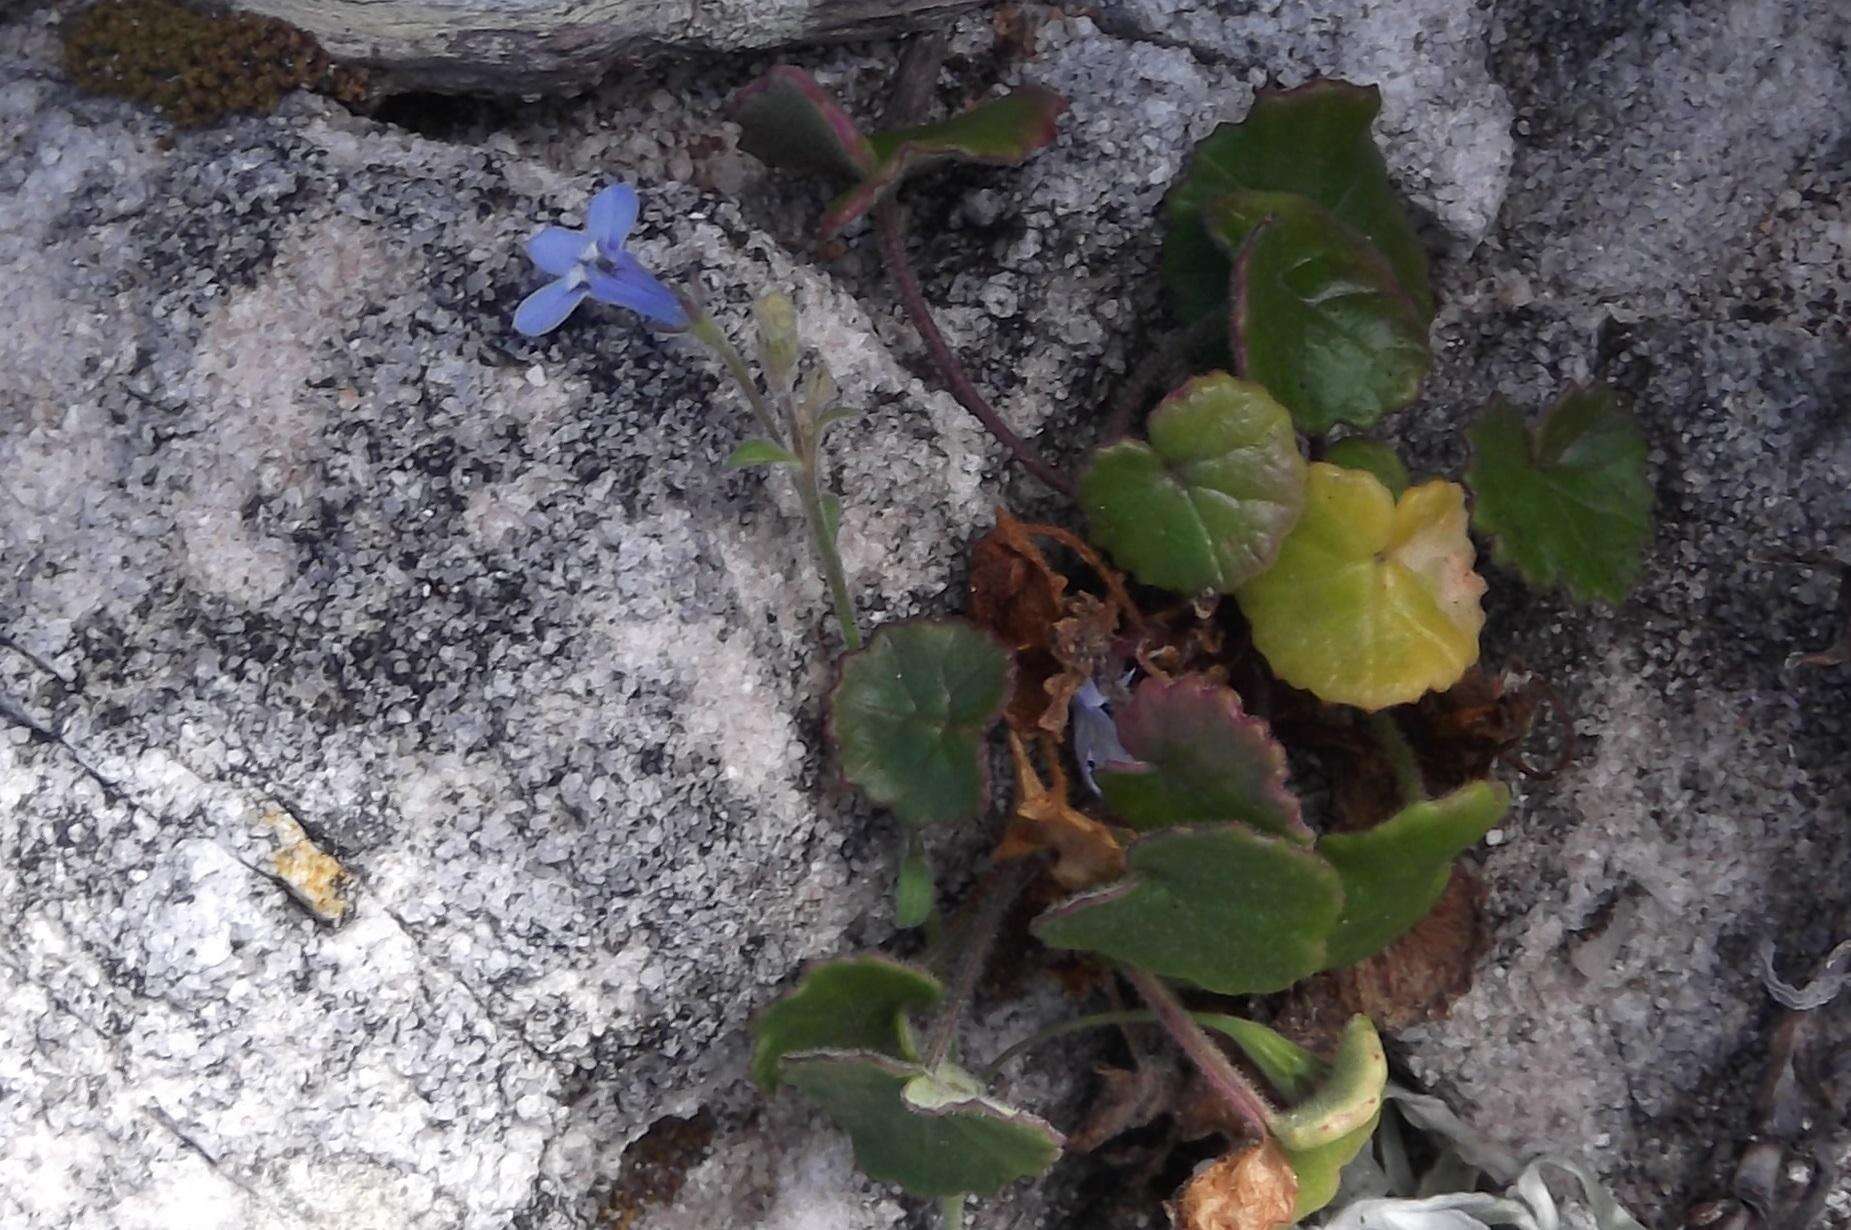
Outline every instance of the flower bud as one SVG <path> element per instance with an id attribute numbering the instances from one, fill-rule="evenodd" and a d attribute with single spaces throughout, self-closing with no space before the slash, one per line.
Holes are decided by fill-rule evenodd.
<path id="1" fill-rule="evenodd" d="M 759 356 L 768 382 L 774 389 L 790 390 L 797 363 L 799 342 L 796 310 L 790 298 L 781 292 L 773 291 L 762 296 L 754 305 L 754 316 L 757 324 Z"/>

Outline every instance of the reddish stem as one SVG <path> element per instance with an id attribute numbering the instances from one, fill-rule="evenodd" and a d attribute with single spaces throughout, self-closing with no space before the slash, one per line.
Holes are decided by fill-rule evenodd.
<path id="1" fill-rule="evenodd" d="M 1128 965 L 1122 972 L 1153 1010 L 1159 1023 L 1208 1083 L 1253 1131 L 1257 1138 L 1264 1140 L 1269 1133 L 1267 1103 L 1190 1014 L 1173 992 L 1156 975 Z"/>
<path id="2" fill-rule="evenodd" d="M 904 233 L 898 204 L 890 198 L 875 208 L 874 219 L 884 259 L 895 281 L 903 306 L 922 339 L 937 370 L 955 399 L 1013 454 L 1017 461 L 1048 486 L 1073 499 L 1078 497 L 1072 481 L 1048 464 L 1000 418 L 997 412 L 975 387 L 957 357 L 941 333 L 906 255 Z"/>

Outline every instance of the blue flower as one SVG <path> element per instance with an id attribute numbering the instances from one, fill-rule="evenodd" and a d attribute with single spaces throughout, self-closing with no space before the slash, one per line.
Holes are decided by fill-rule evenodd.
<path id="1" fill-rule="evenodd" d="M 586 297 L 635 310 L 652 323 L 668 329 L 684 329 L 692 322 L 677 295 L 646 269 L 623 246 L 638 214 L 638 197 L 633 189 L 621 183 L 603 189 L 588 204 L 585 231 L 550 226 L 532 237 L 527 244 L 528 255 L 541 270 L 556 279 L 530 294 L 519 306 L 514 317 L 514 328 L 529 336 L 543 335 L 560 325 Z"/>
<path id="2" fill-rule="evenodd" d="M 1139 763 L 1121 743 L 1109 698 L 1093 679 L 1088 678 L 1072 697 L 1071 718 L 1074 753 L 1086 785 L 1095 796 L 1102 795 L 1094 776 L 1094 770 L 1102 765 L 1124 762 Z M 1133 672 L 1127 672 L 1123 682 L 1128 682 Z"/>

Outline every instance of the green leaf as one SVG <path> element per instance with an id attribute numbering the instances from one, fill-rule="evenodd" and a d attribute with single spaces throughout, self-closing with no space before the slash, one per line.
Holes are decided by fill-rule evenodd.
<path id="1" fill-rule="evenodd" d="M 1306 1149 L 1292 1149 L 1281 1146 L 1297 1176 L 1299 1185 L 1293 1214 L 1295 1219 L 1302 1219 L 1328 1205 L 1338 1192 L 1341 1184 L 1341 1172 L 1368 1144 L 1380 1121 L 1380 1110 L 1368 1121 L 1351 1132 L 1327 1144 Z"/>
<path id="2" fill-rule="evenodd" d="M 1279 1141 L 1298 1178 L 1299 1188 L 1293 1216 L 1300 1219 L 1326 1206 L 1338 1191 L 1340 1171 L 1366 1146 L 1379 1121 L 1381 1103 L 1386 1087 L 1386 1064 L 1374 1062 L 1382 1050 L 1368 1017 L 1354 1017 L 1347 1028 L 1335 1067 L 1262 1024 L 1223 1014 L 1197 1014 L 1197 1021 L 1232 1038 L 1290 1106 L 1278 1119 L 1298 1115 L 1297 1130 L 1289 1122 L 1285 1134 L 1299 1139 L 1305 1123 L 1314 1119 L 1328 1131 L 1329 1125 L 1355 1121 L 1358 1125 L 1326 1142 L 1296 1148 Z M 1367 1042 L 1374 1038 L 1373 1053 Z"/>
<path id="3" fill-rule="evenodd" d="M 1038 1118 L 980 1095 L 975 1082 L 963 1073 L 928 1074 L 921 1067 L 868 1052 L 822 1051 L 788 1057 L 784 1065 L 785 1078 L 819 1104 L 828 1116 L 851 1137 L 858 1165 L 871 1179 L 896 1182 L 913 1194 L 927 1197 L 992 1193 L 1009 1182 L 1043 1173 L 1057 1158 L 1064 1140 L 1053 1128 Z"/>
<path id="4" fill-rule="evenodd" d="M 948 161 L 998 165 L 1017 165 L 1056 138 L 1058 117 L 1068 108 L 1066 98 L 1042 87 L 1026 84 L 997 99 L 982 103 L 954 117 L 932 124 L 877 133 L 869 141 L 878 161 L 857 184 L 832 202 L 824 217 L 821 232 L 826 239 L 869 210 L 914 172 Z"/>
<path id="5" fill-rule="evenodd" d="M 1349 1020 L 1328 1073 L 1311 1094 L 1272 1116 L 1268 1126 L 1283 1147 L 1289 1150 L 1308 1150 L 1333 1143 L 1371 1122 L 1379 1115 L 1387 1079 L 1387 1062 L 1379 1036 L 1368 1016 L 1358 1014 Z"/>
<path id="6" fill-rule="evenodd" d="M 859 179 L 873 170 L 878 162 L 873 146 L 825 88 L 800 69 L 781 64 L 735 93 L 729 109 L 741 128 L 740 148 L 768 165 L 803 172 Z"/>
<path id="7" fill-rule="evenodd" d="M 1011 686 L 1011 659 L 1006 649 L 988 634 L 961 620 L 922 620 L 882 627 L 865 649 L 843 658 L 840 679 L 830 697 L 830 731 L 841 753 L 843 775 L 876 802 L 889 807 L 907 825 L 967 820 L 983 809 L 987 777 L 980 743 L 1000 713 Z"/>
<path id="8" fill-rule="evenodd" d="M 1594 386 L 1571 389 L 1555 402 L 1531 439 L 1520 414 L 1499 399 L 1467 434 L 1475 453 L 1465 476 L 1476 497 L 1475 525 L 1492 539 L 1493 555 L 1537 587 L 1564 586 L 1577 601 L 1622 602 L 1643 570 L 1643 553 L 1651 534 L 1652 493 L 1646 470 L 1646 445 L 1638 424 L 1610 387 Z"/>
<path id="9" fill-rule="evenodd" d="M 1317 1084 L 1329 1074 L 1330 1065 L 1283 1035 L 1257 1022 L 1227 1014 L 1197 1013 L 1193 1016 L 1199 1023 L 1228 1037 L 1238 1045 L 1245 1056 L 1261 1073 L 1285 1102 L 1290 1103 L 1310 1096 Z"/>
<path id="10" fill-rule="evenodd" d="M 1323 459 L 1344 468 L 1362 470 L 1372 474 L 1397 498 L 1410 486 L 1409 473 L 1395 451 L 1387 445 L 1365 437 L 1353 436 L 1339 440 L 1327 449 Z"/>
<path id="11" fill-rule="evenodd" d="M 1425 916 L 1445 891 L 1455 857 L 1478 842 L 1503 816 L 1509 807 L 1509 792 L 1501 785 L 1480 780 L 1438 799 L 1411 805 L 1380 825 L 1358 832 L 1328 834 L 1317 847 L 1342 878 L 1345 907 L 1328 947 L 1328 968 L 1344 968 L 1379 951 Z"/>
<path id="12" fill-rule="evenodd" d="M 1139 839 L 1128 849 L 1128 877 L 1114 884 L 1076 897 L 1040 916 L 1032 930 L 1049 946 L 1090 951 L 1227 995 L 1281 990 L 1325 965 L 1325 940 L 1341 911 L 1341 894 L 1334 870 L 1313 852 L 1293 842 L 1226 824 L 1163 829 Z"/>
<path id="13" fill-rule="evenodd" d="M 904 834 L 896 888 L 896 925 L 904 930 L 924 924 L 934 908 L 935 884 L 933 873 L 922 838 L 917 830 L 907 829 Z"/>
<path id="14" fill-rule="evenodd" d="M 1397 501 L 1371 473 L 1315 462 L 1309 467 L 1306 513 L 1283 545 L 1274 567 L 1237 591 L 1237 599 L 1251 626 L 1253 641 L 1277 677 L 1326 701 L 1374 710 L 1415 700 L 1426 692 L 1451 687 L 1477 658 L 1484 582 L 1472 569 L 1475 556 L 1467 530 L 1462 489 L 1437 479 L 1407 490 Z"/>
<path id="15" fill-rule="evenodd" d="M 1426 321 L 1396 282 L 1392 269 L 1363 236 L 1308 199 L 1288 194 L 1238 192 L 1212 203 L 1204 213 L 1204 223 L 1236 256 L 1233 288 L 1232 343 L 1242 374 L 1264 386 L 1291 411 L 1296 427 L 1309 434 L 1322 434 L 1341 421 L 1364 427 L 1413 400 L 1430 364 Z"/>
<path id="16" fill-rule="evenodd" d="M 1110 763 L 1095 771 L 1095 779 L 1109 807 L 1132 828 L 1146 830 L 1195 822 L 1238 821 L 1262 831 L 1310 845 L 1313 835 L 1301 818 L 1299 803 L 1287 785 L 1287 757 L 1263 720 L 1247 716 L 1234 690 L 1199 676 L 1187 676 L 1168 683 L 1146 678 L 1115 719 L 1121 744 L 1136 758 L 1136 763 Z"/>
<path id="17" fill-rule="evenodd" d="M 829 961 L 812 967 L 790 993 L 764 1010 L 754 1023 L 755 1043 L 751 1067 L 754 1080 L 769 1092 L 779 1083 L 781 1059 L 792 1052 L 825 1049 L 867 1050 L 902 1059 L 915 1059 L 903 1021 L 906 1013 L 934 1008 L 942 998 L 942 986 L 930 975 L 882 956 L 870 955 Z"/>
<path id="18" fill-rule="evenodd" d="M 761 439 L 749 439 L 736 446 L 725 463 L 730 470 L 762 465 L 800 465 L 800 460 L 793 453 L 772 441 Z"/>
<path id="19" fill-rule="evenodd" d="M 1426 254 L 1395 190 L 1369 131 L 1381 105 L 1378 89 L 1321 79 L 1286 91 L 1260 91 L 1244 121 L 1222 125 L 1198 145 L 1190 163 L 1165 203 L 1168 228 L 1163 254 L 1163 274 L 1177 320 L 1185 326 L 1205 315 L 1226 312 L 1231 262 L 1201 224 L 1203 211 L 1213 201 L 1241 190 L 1293 193 L 1309 198 L 1367 237 L 1385 257 L 1424 321 L 1433 313 Z"/>
<path id="20" fill-rule="evenodd" d="M 1149 443 L 1124 439 L 1098 451 L 1079 484 L 1093 539 L 1145 583 L 1183 593 L 1228 592 L 1268 568 L 1303 507 L 1305 470 L 1287 412 L 1259 386 L 1219 372 L 1193 379 L 1167 398 L 1148 418 Z"/>
<path id="21" fill-rule="evenodd" d="M 820 496 L 819 503 L 824 525 L 824 529 L 830 541 L 836 541 L 839 535 L 842 511 L 839 498 L 832 494 L 824 493 Z"/>

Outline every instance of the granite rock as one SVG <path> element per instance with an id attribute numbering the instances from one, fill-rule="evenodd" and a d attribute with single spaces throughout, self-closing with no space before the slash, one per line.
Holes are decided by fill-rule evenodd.
<path id="1" fill-rule="evenodd" d="M 688 6 L 652 0 L 448 0 L 440 5 L 409 0 L 234 0 L 236 8 L 280 19 L 309 32 L 336 59 L 364 67 L 393 87 L 515 95 L 578 90 L 594 84 L 618 65 L 667 50 L 679 53 L 738 52 L 804 43 L 869 39 L 945 23 L 979 0 L 713 0 Z"/>
<path id="2" fill-rule="evenodd" d="M 505 325 L 532 280 L 518 242 L 617 174 L 645 190 L 638 253 L 738 324 L 759 289 L 786 287 L 860 417 L 842 436 L 848 566 L 869 620 L 943 608 L 995 500 L 1058 512 L 928 380 L 864 237 L 830 260 L 810 243 L 818 192 L 765 179 L 715 113 L 758 60 L 667 61 L 610 79 L 581 99 L 358 119 L 316 99 L 191 135 L 61 82 L 52 8 L 0 27 L 0 274 L 0 714 L 0 983 L 0 1222 L 36 1226 L 587 1227 L 625 1190 L 626 1150 L 670 1118 L 707 1114 L 713 1136 L 678 1161 L 679 1191 L 637 1224 L 892 1227 L 910 1206 L 854 1175 L 843 1143 L 791 1100 L 764 1105 L 742 1082 L 744 1021 L 807 959 L 882 942 L 892 833 L 833 787 L 818 728 L 833 639 L 782 484 L 716 468 L 745 428 L 740 406 L 697 355 L 602 308 L 534 344 Z M 1654 1224 L 1721 1189 L 1772 1020 L 1751 954 L 1768 937 L 1796 964 L 1825 950 L 1848 914 L 1846 673 L 1783 673 L 1786 654 L 1830 639 L 1835 580 L 1771 558 L 1851 546 L 1851 352 L 1841 324 L 1849 274 L 1847 16 L 1830 0 L 1651 3 L 1219 5 L 1137 0 L 1082 18 L 1029 9 L 1026 34 L 960 24 L 936 102 L 956 107 L 999 81 L 1042 80 L 1074 99 L 1060 142 L 1021 171 L 951 171 L 910 193 L 925 287 L 1006 415 L 1066 463 L 1091 443 L 1099 406 L 1161 323 L 1150 216 L 1195 138 L 1245 107 L 1256 85 L 1340 72 L 1381 81 L 1385 151 L 1437 250 L 1436 377 L 1397 428 L 1417 469 L 1458 470 L 1461 427 L 1494 391 L 1537 406 L 1568 381 L 1601 374 L 1633 392 L 1651 442 L 1661 517 L 1646 583 L 1619 611 L 1578 611 L 1494 571 L 1487 657 L 1545 673 L 1573 705 L 1584 755 L 1555 782 L 1533 783 L 1483 859 L 1497 935 L 1474 990 L 1449 1018 L 1396 1040 L 1400 1063 L 1513 1148 L 1584 1155 Z M 986 1208 L 983 1225 L 1091 1226 L 1084 1165 Z M 878 109 L 889 46 L 807 50 L 798 57 L 863 113 Z M 1067 1051 L 1021 1073 L 1009 1093 L 1071 1124 L 1087 1064 Z M 977 1054 L 1066 1010 L 1049 985 L 984 1010 L 969 1041 Z M 972 833 L 941 843 L 954 882 L 983 840 Z"/>

